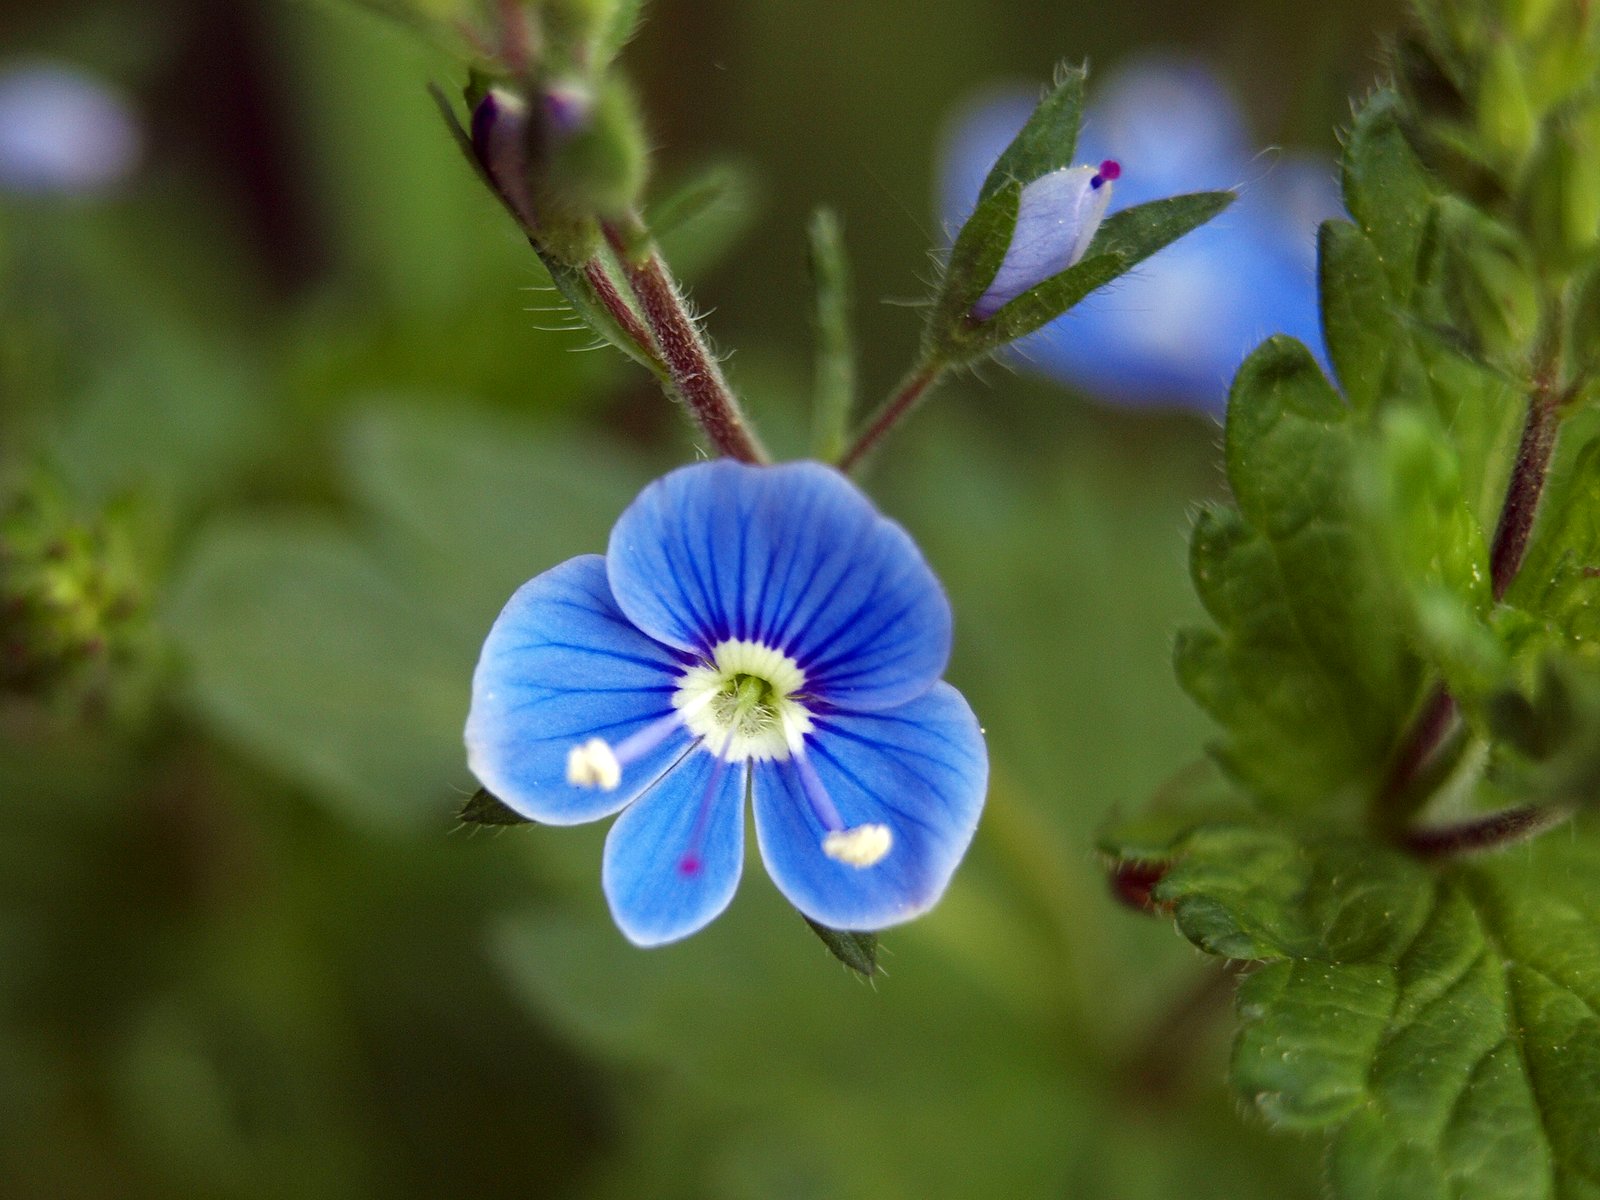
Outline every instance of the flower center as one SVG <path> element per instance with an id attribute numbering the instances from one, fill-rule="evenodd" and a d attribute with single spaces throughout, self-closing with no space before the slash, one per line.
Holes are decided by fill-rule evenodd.
<path id="1" fill-rule="evenodd" d="M 809 712 L 798 696 L 806 675 L 792 658 L 777 649 L 753 641 L 730 639 L 714 647 L 710 661 L 688 668 L 680 678 L 672 703 L 685 727 L 713 753 L 727 761 L 786 759 L 801 747 L 801 739 L 813 728 Z"/>

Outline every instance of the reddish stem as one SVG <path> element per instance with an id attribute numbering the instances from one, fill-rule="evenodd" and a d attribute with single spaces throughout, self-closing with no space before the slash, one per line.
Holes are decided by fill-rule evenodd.
<path id="1" fill-rule="evenodd" d="M 853 470 L 891 428 L 913 409 L 943 372 L 943 364 L 929 363 L 917 368 L 904 380 L 897 391 L 886 401 L 851 447 L 839 461 L 839 468 L 847 472 Z"/>
<path id="2" fill-rule="evenodd" d="M 677 393 L 720 454 L 750 463 L 764 463 L 767 457 L 745 423 L 738 404 L 715 359 L 691 317 L 659 254 L 652 250 L 639 260 L 617 228 L 606 226 L 606 234 L 616 252 Z"/>

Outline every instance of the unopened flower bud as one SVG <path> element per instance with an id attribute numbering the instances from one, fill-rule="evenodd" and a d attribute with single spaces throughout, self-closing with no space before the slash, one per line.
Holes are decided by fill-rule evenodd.
<path id="1" fill-rule="evenodd" d="M 972 308 L 973 316 L 985 320 L 1010 301 L 1081 261 L 1102 221 L 1121 167 L 1115 161 L 1107 160 L 1096 167 L 1061 168 L 1037 178 L 1023 188 L 1011 242 L 991 283 Z"/>
<path id="2" fill-rule="evenodd" d="M 492 88 L 486 92 L 473 110 L 470 131 L 473 149 L 482 170 L 505 204 L 527 225 L 533 225 L 533 207 L 528 185 L 529 167 L 528 156 L 529 134 L 528 106 L 521 98 L 504 89 Z"/>

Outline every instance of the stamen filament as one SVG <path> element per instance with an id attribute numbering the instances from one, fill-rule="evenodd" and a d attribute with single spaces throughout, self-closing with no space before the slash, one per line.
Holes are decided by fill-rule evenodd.
<path id="1" fill-rule="evenodd" d="M 566 775 L 571 786 L 598 788 L 605 791 L 615 790 L 620 784 L 622 773 L 625 768 L 659 746 L 662 742 L 684 723 L 685 717 L 683 710 L 674 710 L 630 735 L 615 746 L 598 737 L 587 740 L 569 750 Z"/>

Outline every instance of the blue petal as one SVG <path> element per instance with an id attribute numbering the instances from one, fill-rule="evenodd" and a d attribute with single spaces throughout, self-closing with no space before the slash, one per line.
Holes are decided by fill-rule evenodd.
<path id="1" fill-rule="evenodd" d="M 951 621 L 949 602 L 906 531 L 880 515 L 855 486 L 833 469 L 812 462 L 759 467 L 721 460 L 678 469 L 649 486 L 622 515 L 612 533 L 606 560 L 610 584 L 619 606 L 642 631 L 667 644 L 702 655 L 727 639 L 751 640 L 778 648 L 795 659 L 806 674 L 805 693 L 854 710 L 892 707 L 926 691 L 941 675 L 950 649 Z"/>
<path id="2" fill-rule="evenodd" d="M 942 682 L 921 697 L 889 712 L 826 716 L 807 739 L 808 756 L 846 827 L 876 822 L 889 826 L 894 842 L 886 857 L 871 867 L 857 867 L 831 860 L 821 849 L 825 831 L 808 800 L 794 761 L 757 763 L 753 773 L 756 831 L 764 861 L 779 890 L 804 914 L 835 929 L 872 930 L 907 920 L 929 909 L 940 897 L 974 834 L 987 784 L 987 755 L 978 723 L 960 693 Z"/>
<path id="3" fill-rule="evenodd" d="M 680 729 L 624 769 L 621 786 L 611 791 L 573 787 L 566 782 L 567 756 L 572 747 L 596 736 L 614 745 L 673 711 L 671 700 L 681 669 L 672 651 L 641 634 L 613 603 L 601 556 L 587 555 L 568 561 L 533 579 L 514 594 L 488 634 L 474 675 L 466 734 L 469 764 L 480 781 L 511 808 L 535 821 L 571 825 L 603 817 L 626 805 L 688 747 L 690 735 Z"/>
<path id="4" fill-rule="evenodd" d="M 735 894 L 742 869 L 744 835 L 743 802 L 746 774 L 742 764 L 730 764 L 706 752 L 695 750 L 619 816 L 607 838 L 602 869 L 602 884 L 618 928 L 635 944 L 648 947 L 676 940 L 697 931 L 722 912 Z"/>

